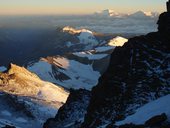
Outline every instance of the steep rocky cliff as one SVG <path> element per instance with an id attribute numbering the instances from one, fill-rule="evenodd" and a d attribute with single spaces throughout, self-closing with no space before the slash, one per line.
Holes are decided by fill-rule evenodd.
<path id="1" fill-rule="evenodd" d="M 92 97 L 90 101 L 90 105 L 88 107 L 88 112 L 85 118 L 85 120 L 82 126 L 84 128 L 93 128 L 101 126 L 111 126 L 108 124 L 114 124 L 116 121 L 121 120 L 130 115 L 134 113 L 136 109 L 151 101 L 170 93 L 170 39 L 170 12 L 166 12 L 161 14 L 158 22 L 158 32 L 150 33 L 145 36 L 136 37 L 131 39 L 122 47 L 117 47 L 112 54 L 110 65 L 109 67 L 102 77 L 101 77 L 97 86 L 93 88 L 92 93 Z"/>
<path id="2" fill-rule="evenodd" d="M 87 109 L 91 96 L 91 92 L 83 89 L 78 89 L 80 90 L 71 90 L 70 92 L 70 96 L 68 98 L 67 102 L 59 109 L 58 113 L 55 118 L 48 119 L 46 123 L 44 124 L 44 128 L 64 128 L 62 127 L 69 128 L 76 128 L 80 127 L 81 123 L 84 121 L 84 117 L 87 111 Z"/>

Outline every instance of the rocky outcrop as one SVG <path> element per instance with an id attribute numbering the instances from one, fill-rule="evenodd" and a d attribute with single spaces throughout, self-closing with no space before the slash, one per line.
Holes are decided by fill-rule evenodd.
<path id="1" fill-rule="evenodd" d="M 169 38 L 170 30 L 170 12 L 165 12 L 161 14 L 159 19 L 158 22 L 158 26 L 159 34 L 160 32 L 163 37 L 164 35 L 164 37 L 169 39 L 170 37 Z M 168 48 L 168 45 L 167 46 Z"/>
<path id="2" fill-rule="evenodd" d="M 168 1 L 167 4 L 167 11 L 170 12 L 170 1 Z"/>
<path id="3" fill-rule="evenodd" d="M 170 125 L 167 121 L 167 115 L 164 113 L 160 115 L 157 115 L 151 118 L 145 122 L 146 123 L 141 125 L 137 125 L 130 123 L 132 124 L 125 124 L 120 126 L 110 125 L 106 128 L 169 128 L 170 126 Z"/>
<path id="4" fill-rule="evenodd" d="M 106 124 L 114 124 L 115 121 L 124 119 L 127 116 L 133 113 L 135 109 L 147 103 L 162 96 L 170 93 L 170 69 L 169 71 L 170 63 L 170 46 L 169 48 L 170 39 L 168 36 L 170 24 L 169 25 L 170 13 L 166 12 L 161 14 L 158 23 L 158 32 L 150 33 L 145 36 L 136 37 L 131 39 L 122 47 L 117 47 L 112 54 L 111 61 L 109 67 L 102 77 L 101 77 L 97 86 L 93 88 L 92 92 L 92 96 L 84 124 L 83 123 L 82 128 L 95 128 L 105 124 L 107 126 Z"/>
<path id="5" fill-rule="evenodd" d="M 145 122 L 145 125 L 150 127 L 161 126 L 161 124 L 167 120 L 167 116 L 164 112 L 163 114 L 152 117 L 152 118 Z"/>
<path id="6" fill-rule="evenodd" d="M 70 96 L 69 96 L 67 101 L 59 110 L 55 118 L 48 119 L 44 125 L 44 128 L 61 128 L 65 127 L 72 128 L 80 127 L 80 125 L 84 119 L 85 114 L 87 110 L 87 107 L 89 103 L 91 96 L 91 92 L 86 90 L 81 89 L 79 90 L 71 90 L 70 92 Z"/>

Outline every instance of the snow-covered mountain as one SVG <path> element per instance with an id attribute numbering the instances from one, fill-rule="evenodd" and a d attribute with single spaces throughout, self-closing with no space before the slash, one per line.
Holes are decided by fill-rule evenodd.
<path id="1" fill-rule="evenodd" d="M 8 125 L 12 125 L 20 127 L 27 127 L 27 128 L 31 127 L 33 128 L 42 127 L 42 123 L 47 119 L 53 117 L 54 117 L 58 110 L 66 101 L 69 94 L 69 93 L 62 88 L 49 82 L 41 80 L 38 76 L 33 73 L 30 72 L 23 67 L 20 67 L 16 65 L 12 64 L 10 64 L 10 66 L 8 70 L 3 73 L 0 73 L 0 103 L 1 101 L 0 110 L 0 126 Z"/>
<path id="2" fill-rule="evenodd" d="M 145 21 L 138 18 L 128 18 L 127 16 L 117 17 L 113 16 L 109 18 L 91 15 L 87 16 L 67 17 L 41 17 L 40 18 L 36 17 L 30 18 L 26 17 L 22 17 L 14 18 L 14 20 L 7 20 L 7 26 L 11 24 L 12 26 L 17 24 L 21 27 L 15 28 L 10 26 L 6 28 L 6 27 L 0 30 L 0 49 L 1 47 L 0 54 L 0 66 L 8 66 L 11 61 L 19 65 L 25 65 L 31 61 L 37 60 L 41 57 L 52 56 L 58 55 L 58 54 L 62 55 L 69 52 L 73 52 L 82 51 L 83 46 L 85 50 L 90 50 L 94 46 L 103 41 L 110 36 L 110 39 L 118 35 L 128 38 L 131 37 L 152 31 L 156 31 L 156 24 L 157 18 L 145 18 Z M 75 32 L 71 34 L 63 30 L 62 26 L 68 26 L 66 25 L 73 26 L 76 30 L 76 35 Z M 32 19 L 36 24 L 31 25 Z M 94 31 L 100 33 L 105 33 L 103 34 L 95 34 Z M 14 21 L 19 19 L 19 21 L 17 22 Z M 87 44 L 82 43 L 86 42 Z M 2 20 L 2 16 L 0 19 Z M 86 28 L 86 30 L 82 29 Z M 91 33 L 93 30 L 93 34 Z M 86 39 L 87 41 L 83 41 Z M 38 20 L 43 19 L 40 21 Z"/>
<path id="3" fill-rule="evenodd" d="M 121 17 L 125 15 L 125 14 L 118 13 L 113 10 L 107 9 L 106 10 L 98 11 L 100 12 L 95 12 L 96 17 L 97 16 L 106 17 Z"/>
<path id="4" fill-rule="evenodd" d="M 82 88 L 91 89 L 92 87 L 92 86 L 96 85 L 100 74 L 99 72 L 93 70 L 92 66 L 89 64 L 84 64 L 79 62 L 75 60 L 70 60 L 66 58 L 62 57 L 53 57 L 49 59 L 46 59 L 47 62 L 41 61 L 38 62 L 33 65 L 33 66 L 27 68 L 30 70 L 34 72 L 38 75 L 43 79 L 47 80 L 62 86 L 69 89 L 72 88 L 79 89 L 77 88 Z M 53 60 L 52 61 L 52 62 L 49 61 Z M 43 69 L 43 70 L 40 69 L 44 68 Z"/>
<path id="5" fill-rule="evenodd" d="M 103 74 L 106 69 L 108 64 L 109 64 L 110 55 L 116 46 L 122 46 L 125 42 L 129 41 L 128 40 L 122 37 L 117 37 L 109 41 L 109 43 L 102 44 L 101 46 L 97 46 L 96 48 L 90 47 L 93 49 L 86 51 L 78 52 L 74 52 L 66 55 L 62 57 L 63 56 L 57 56 L 49 57 L 41 59 L 41 61 L 34 63 L 27 67 L 29 70 L 37 74 L 41 79 L 49 81 L 57 84 L 69 89 L 72 88 L 77 89 L 81 88 L 89 90 L 98 83 L 98 80 L 102 73 Z M 88 40 L 87 39 L 83 40 L 88 42 Z"/>
<path id="6" fill-rule="evenodd" d="M 107 35 L 95 33 L 89 30 L 83 29 L 76 29 L 72 27 L 59 27 L 53 28 L 40 30 L 42 29 L 34 30 L 21 29 L 13 30 L 0 30 L 0 34 L 3 34 L 0 38 L 0 48 L 1 46 L 0 55 L 1 53 L 0 60 L 0 66 L 8 66 L 8 64 L 12 62 L 17 64 L 20 65 L 26 65 L 31 61 L 35 61 L 42 57 L 52 56 L 59 55 L 64 55 L 65 53 L 76 52 L 84 50 L 89 50 L 93 48 L 107 40 L 108 40 L 114 37 L 114 35 L 107 36 Z"/>
<path id="7" fill-rule="evenodd" d="M 128 14 L 130 13 L 125 14 L 127 13 L 120 13 L 113 11 L 115 10 L 105 9 L 107 10 L 98 11 L 100 12 L 95 12 L 94 16 L 95 14 L 95 16 L 106 17 L 122 18 L 129 18 L 127 17 L 132 18 L 144 18 L 149 17 L 147 18 L 151 17 L 150 18 L 158 17 L 159 15 L 159 13 L 157 12 L 153 12 L 139 11 L 132 13 Z"/>
<path id="8" fill-rule="evenodd" d="M 156 12 L 148 12 L 144 11 L 144 13 L 146 16 L 153 17 L 159 17 L 160 13 Z"/>
<path id="9" fill-rule="evenodd" d="M 63 32 L 66 32 L 76 36 L 76 37 L 79 41 L 80 42 L 76 44 L 73 42 L 67 42 L 67 44 L 66 44 L 68 47 L 76 45 L 82 45 L 84 46 L 84 50 L 89 50 L 98 45 L 99 45 L 100 41 L 96 39 L 96 38 L 93 32 L 89 30 L 85 29 L 76 29 L 72 27 L 68 26 L 67 26 L 63 28 Z"/>
<path id="10" fill-rule="evenodd" d="M 44 58 L 38 62 L 34 62 L 27 68 L 30 70 L 38 74 L 30 73 L 26 68 L 11 64 L 8 70 L 4 67 L 0 67 L 0 71 L 4 73 L 0 73 L 0 100 L 2 104 L 0 106 L 0 127 L 9 125 L 10 126 L 34 128 L 41 127 L 45 120 L 49 118 L 53 118 L 56 114 L 58 110 L 66 101 L 69 93 L 60 86 L 62 86 L 68 89 L 72 88 L 76 89 L 83 88 L 89 90 L 98 83 L 98 80 L 101 74 L 105 71 L 110 59 L 110 55 L 115 48 L 116 44 L 119 46 L 119 42 L 115 41 L 115 43 L 111 44 L 105 43 L 97 44 L 100 46 L 92 47 L 88 47 L 92 50 L 79 52 L 74 52 L 62 57 L 58 56 Z M 78 32 L 76 36 L 80 36 L 81 32 L 89 32 L 93 37 L 92 33 L 87 30 L 83 30 L 80 32 Z M 82 97 L 83 102 L 89 102 L 86 98 Z M 82 108 L 82 112 L 85 110 L 88 104 L 87 103 L 85 108 L 83 103 L 84 108 Z M 78 116 L 75 119 L 80 116 L 84 116 L 85 111 Z M 87 98 L 89 98 L 89 91 L 87 91 Z M 88 39 L 89 36 L 85 36 L 85 42 L 87 37 Z M 82 91 L 82 96 L 84 95 L 84 91 Z M 59 83 L 56 85 L 51 83 Z M 127 40 L 125 38 L 124 44 Z M 43 80 L 39 79 L 42 78 Z M 81 49 L 84 50 L 84 48 Z"/>
<path id="11" fill-rule="evenodd" d="M 159 13 L 155 12 L 146 12 L 142 11 L 138 11 L 134 13 L 128 15 L 128 17 L 133 18 L 137 18 L 141 19 L 146 18 L 152 18 L 160 16 L 159 15 Z"/>
<path id="12" fill-rule="evenodd" d="M 85 29 L 76 29 L 70 26 L 65 26 L 62 30 L 64 31 L 62 32 L 67 32 L 71 34 L 75 34 L 88 33 L 91 35 L 89 36 L 93 36 L 93 32 L 89 30 Z"/>

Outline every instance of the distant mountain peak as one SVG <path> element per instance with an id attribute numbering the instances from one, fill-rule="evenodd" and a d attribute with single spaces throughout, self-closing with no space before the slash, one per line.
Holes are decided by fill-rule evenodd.
<path id="1" fill-rule="evenodd" d="M 96 15 L 105 16 L 111 17 L 112 16 L 117 16 L 121 15 L 113 10 L 109 9 L 104 9 L 106 10 L 99 11 L 95 13 Z"/>
<path id="2" fill-rule="evenodd" d="M 84 32 L 92 34 L 93 32 L 89 30 L 85 29 L 76 29 L 70 26 L 67 26 L 63 28 L 63 32 L 67 32 L 71 34 L 78 34 L 82 32 Z"/>
<path id="3" fill-rule="evenodd" d="M 134 12 L 136 13 L 129 14 L 129 16 L 134 17 L 158 17 L 159 15 L 159 13 L 157 12 L 143 11 L 139 10 L 141 11 Z"/>
<path id="4" fill-rule="evenodd" d="M 95 46 L 96 46 L 100 43 L 99 42 L 95 36 L 97 34 L 87 29 L 81 28 L 77 29 L 69 26 L 67 26 L 63 28 L 63 32 L 70 34 L 76 37 L 78 40 L 80 44 L 85 45 L 85 50 L 88 50 Z M 69 44 L 67 45 L 73 45 L 71 44 L 73 43 Z"/>
<path id="5" fill-rule="evenodd" d="M 159 15 L 159 13 L 157 12 L 146 11 L 142 11 L 140 10 L 130 14 L 126 13 L 120 13 L 113 11 L 115 10 L 108 9 L 104 9 L 106 10 L 99 11 L 94 14 L 98 16 L 111 17 L 129 17 L 130 16 L 137 17 L 141 16 L 139 17 L 158 17 Z"/>

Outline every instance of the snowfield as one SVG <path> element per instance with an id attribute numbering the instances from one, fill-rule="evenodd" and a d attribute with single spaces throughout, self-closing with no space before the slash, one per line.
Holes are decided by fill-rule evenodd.
<path id="1" fill-rule="evenodd" d="M 77 33 L 81 32 L 79 36 L 80 39 L 80 36 L 82 40 L 85 41 L 91 50 L 86 51 L 78 52 L 71 53 L 70 56 L 72 56 L 72 59 L 67 58 L 67 56 L 65 57 L 53 57 L 52 56 L 50 60 L 43 59 L 45 60 L 41 61 L 34 63 L 34 64 L 27 67 L 29 70 L 37 74 L 41 79 L 52 82 L 67 88 L 68 89 L 72 88 L 76 89 L 80 89 L 80 88 L 84 89 L 91 90 L 93 86 L 97 85 L 99 77 L 101 76 L 100 71 L 96 70 L 93 69 L 93 64 L 98 61 L 98 65 L 102 64 L 100 63 L 107 60 L 112 52 L 115 48 L 117 46 L 122 46 L 126 41 L 127 43 L 128 39 L 122 37 L 118 37 L 114 38 L 107 43 L 103 44 L 102 46 L 98 46 L 94 48 L 93 49 L 93 44 L 95 44 L 93 41 L 89 43 L 88 40 L 89 42 L 89 37 L 92 37 L 90 40 L 94 40 L 93 36 L 90 35 L 93 34 L 93 33 L 85 29 L 79 30 L 75 29 L 71 27 L 66 27 L 62 30 L 66 32 Z M 101 68 L 103 67 L 98 67 Z"/>
<path id="2" fill-rule="evenodd" d="M 66 69 L 61 69 L 57 70 L 60 71 L 60 72 L 65 74 L 71 78 L 68 80 L 64 80 L 59 82 L 60 86 L 61 84 L 65 87 L 70 88 L 80 89 L 78 88 L 84 88 L 88 90 L 92 90 L 90 89 L 98 83 L 98 78 L 100 77 L 100 73 L 96 71 L 93 70 L 92 65 L 86 65 L 78 62 L 74 60 L 69 60 L 70 64 L 69 68 L 65 70 Z"/>
<path id="3" fill-rule="evenodd" d="M 113 46 L 110 47 L 108 46 L 103 46 L 95 48 L 95 51 L 98 52 L 104 52 L 112 50 L 116 47 L 115 46 L 111 47 Z"/>
<path id="4" fill-rule="evenodd" d="M 95 54 L 84 52 L 77 52 L 72 54 L 75 55 L 79 57 L 83 57 L 84 58 L 85 57 L 89 59 L 90 60 L 98 60 L 104 58 L 108 56 L 108 54 Z"/>
<path id="5" fill-rule="evenodd" d="M 52 65 L 44 61 L 39 61 L 35 63 L 33 64 L 35 65 L 29 65 L 31 66 L 27 67 L 27 69 L 35 73 L 42 79 L 46 81 L 49 81 L 53 83 L 56 83 L 56 80 L 53 74 L 52 69 Z"/>
<path id="6" fill-rule="evenodd" d="M 29 69 L 29 70 L 34 72 L 35 73 L 41 78 L 45 80 L 47 80 L 51 82 L 56 83 L 59 85 L 61 85 L 67 88 L 73 88 L 77 89 L 81 88 L 85 88 L 89 90 L 90 89 L 95 85 L 97 84 L 98 80 L 99 76 L 100 78 L 100 73 L 96 71 L 94 71 L 91 65 L 87 65 L 80 63 L 77 61 L 73 60 L 69 60 L 65 58 L 55 58 L 53 63 L 58 65 L 55 65 L 61 68 L 58 68 L 57 73 L 64 74 L 68 76 L 70 78 L 67 80 L 59 80 L 55 79 L 55 77 L 50 64 L 46 62 L 40 61 L 34 64 L 33 66 L 27 68 Z M 67 64 L 67 66 L 65 65 L 63 64 Z M 43 69 L 43 70 L 40 69 L 44 68 Z"/>
<path id="7" fill-rule="evenodd" d="M 170 99 L 170 95 L 169 95 L 162 97 L 143 106 L 136 110 L 136 112 L 132 115 L 129 116 L 122 121 L 116 122 L 116 125 L 120 125 L 132 123 L 135 124 L 143 124 L 148 120 L 154 116 L 159 115 L 163 114 L 161 113 L 166 113 L 167 117 L 168 115 L 168 120 L 170 120 L 170 105 L 169 107 Z"/>

